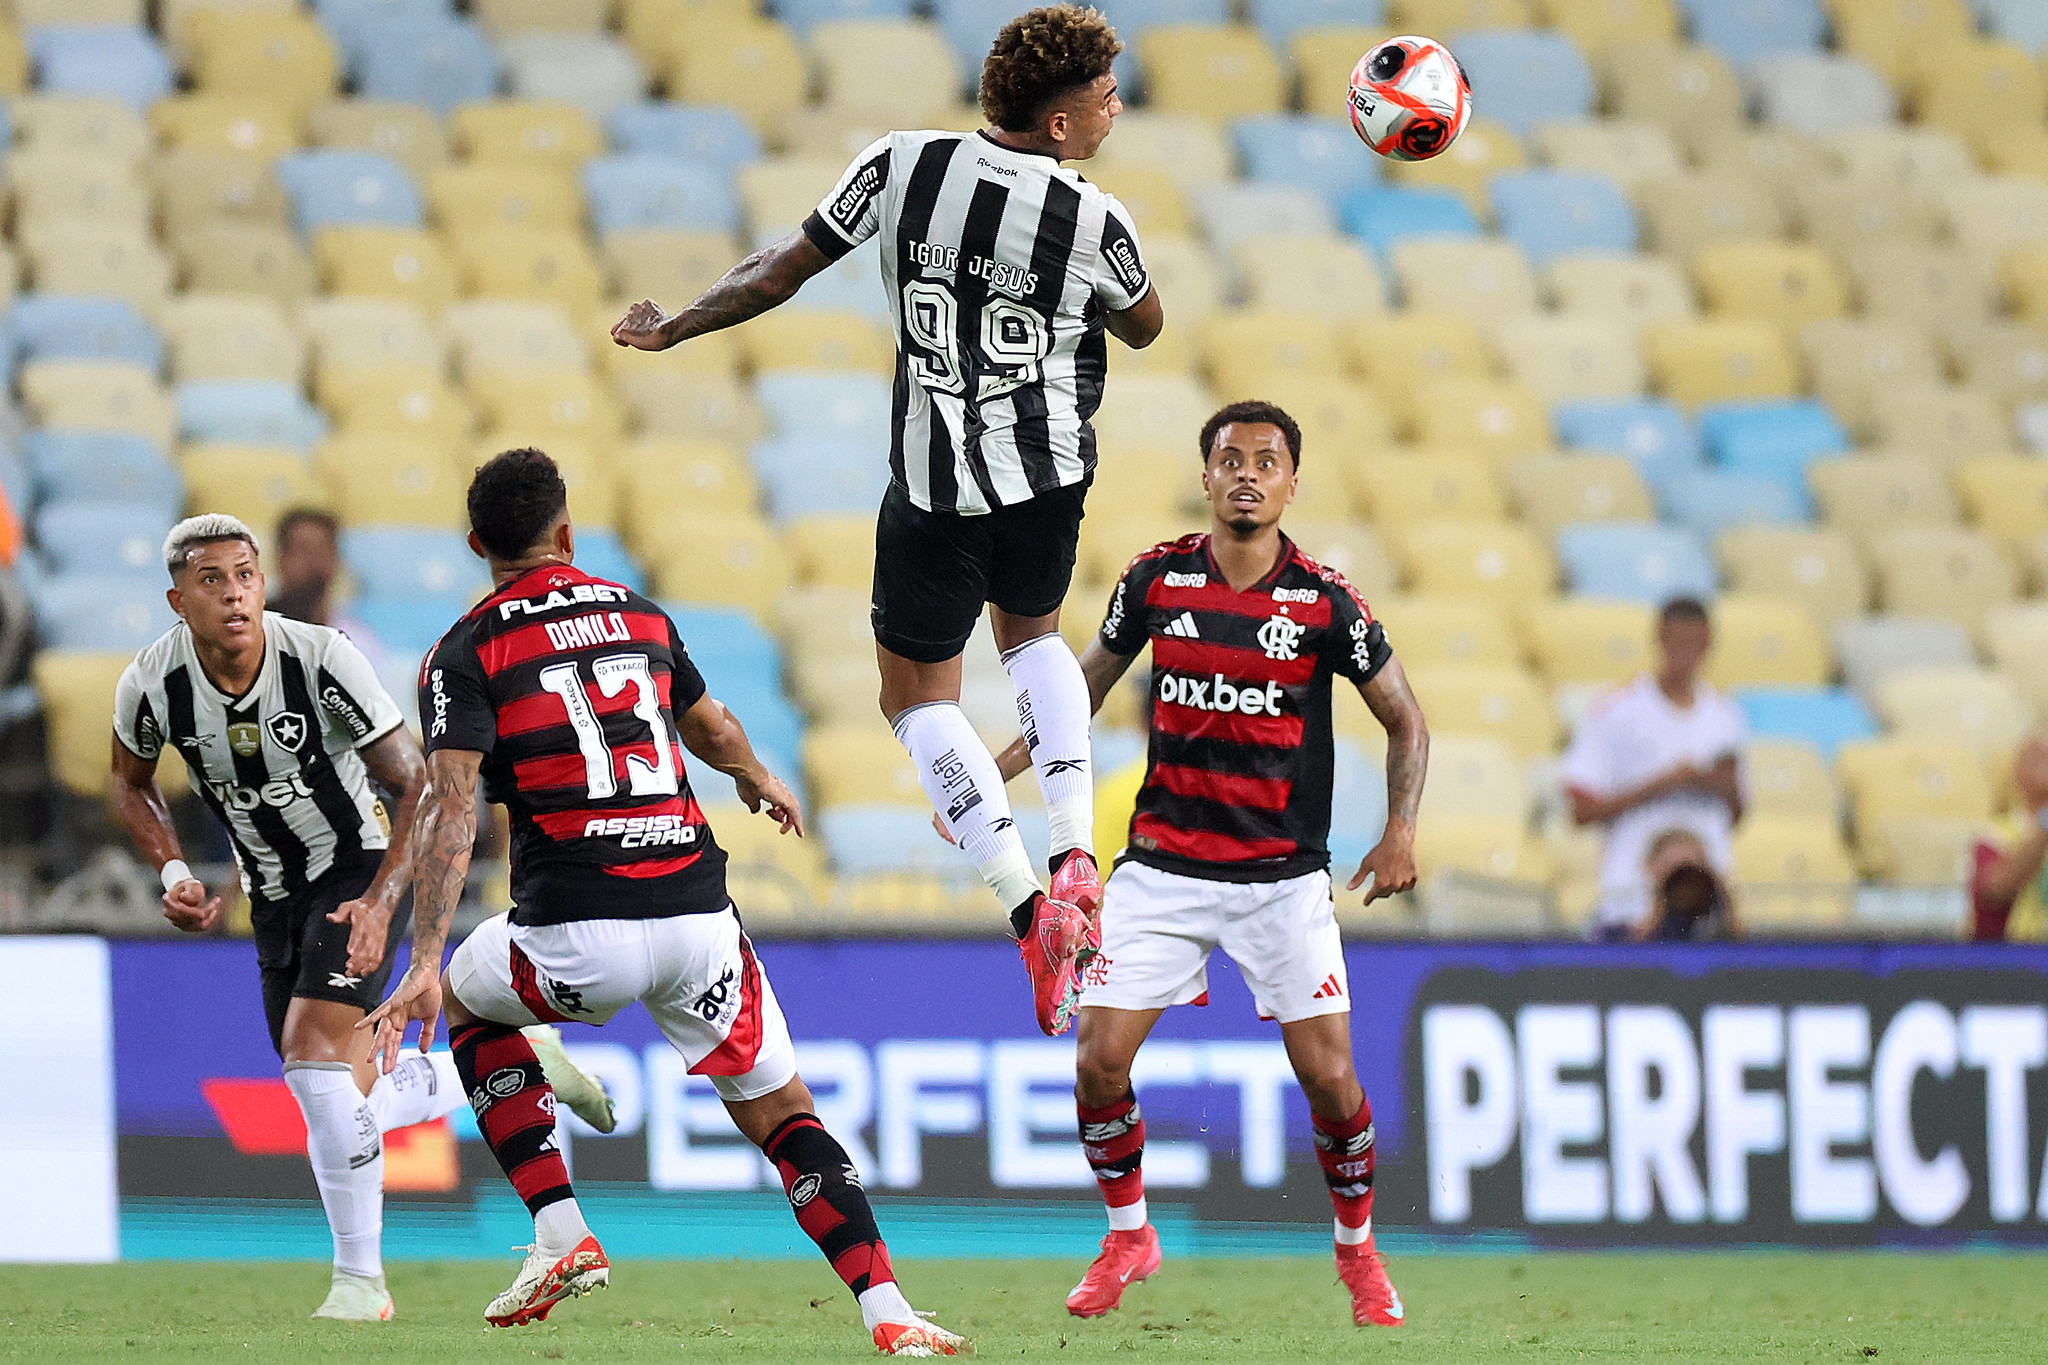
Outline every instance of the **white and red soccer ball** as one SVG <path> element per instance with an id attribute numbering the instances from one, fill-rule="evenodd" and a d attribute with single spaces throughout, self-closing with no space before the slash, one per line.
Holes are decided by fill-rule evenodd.
<path id="1" fill-rule="evenodd" d="M 1361 139 L 1376 153 L 1400 161 L 1424 161 L 1445 152 L 1463 128 L 1471 112 L 1471 88 L 1462 68 L 1444 44 L 1422 36 L 1397 36 L 1380 43 L 1361 58 L 1351 74 L 1348 101 L 1351 122 Z"/>

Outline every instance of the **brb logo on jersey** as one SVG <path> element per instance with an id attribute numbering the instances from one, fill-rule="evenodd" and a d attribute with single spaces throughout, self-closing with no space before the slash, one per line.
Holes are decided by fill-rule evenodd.
<path id="1" fill-rule="evenodd" d="M 1287 617 L 1277 615 L 1268 619 L 1257 631 L 1257 639 L 1269 660 L 1290 661 L 1296 659 L 1298 642 L 1307 629 L 1304 625 Z"/>

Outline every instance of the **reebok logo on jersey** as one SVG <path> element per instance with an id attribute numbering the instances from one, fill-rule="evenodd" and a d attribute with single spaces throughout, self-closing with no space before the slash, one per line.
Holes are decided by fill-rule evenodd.
<path id="1" fill-rule="evenodd" d="M 1160 702 L 1185 706 L 1198 710 L 1223 713 L 1234 712 L 1250 715 L 1281 715 L 1280 703 L 1283 693 L 1279 683 L 1269 681 L 1261 687 L 1251 684 L 1237 684 L 1217 673 L 1207 680 L 1165 673 L 1160 677 L 1159 696 Z"/>
<path id="2" fill-rule="evenodd" d="M 1178 638 L 1199 639 L 1200 635 L 1191 612 L 1183 611 L 1179 616 L 1162 628 L 1161 633 Z"/>
<path id="3" fill-rule="evenodd" d="M 344 971 L 330 972 L 327 984 L 330 988 L 345 989 L 353 989 L 361 984 L 363 977 L 350 975 Z"/>
<path id="4" fill-rule="evenodd" d="M 1045 776 L 1052 776 L 1070 772 L 1078 773 L 1084 771 L 1086 767 L 1086 760 L 1072 759 L 1056 759 L 1047 763 L 1045 767 Z"/>

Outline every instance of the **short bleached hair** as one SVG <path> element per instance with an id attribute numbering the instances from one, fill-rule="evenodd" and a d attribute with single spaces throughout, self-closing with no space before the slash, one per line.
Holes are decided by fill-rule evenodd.
<path id="1" fill-rule="evenodd" d="M 191 551 L 207 544 L 228 540 L 246 541 L 253 553 L 260 553 L 259 542 L 252 530 L 241 520 L 228 514 L 208 513 L 190 517 L 176 524 L 168 534 L 163 549 L 167 569 L 173 577 L 185 566 Z"/>

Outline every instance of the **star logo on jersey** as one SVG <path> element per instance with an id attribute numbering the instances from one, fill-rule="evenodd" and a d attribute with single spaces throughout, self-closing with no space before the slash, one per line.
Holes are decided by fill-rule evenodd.
<path id="1" fill-rule="evenodd" d="M 264 728 L 272 741 L 287 752 L 297 753 L 308 738 L 310 727 L 304 716 L 295 712 L 282 712 L 271 716 L 265 721 Z"/>
<path id="2" fill-rule="evenodd" d="M 1287 617 L 1277 615 L 1268 619 L 1257 631 L 1257 638 L 1268 659 L 1290 661 L 1298 658 L 1297 645 L 1306 629 L 1304 625 Z"/>
<path id="3" fill-rule="evenodd" d="M 233 753 L 240 757 L 254 757 L 261 752 L 261 732 L 254 720 L 228 723 L 227 730 L 228 742 Z"/>

